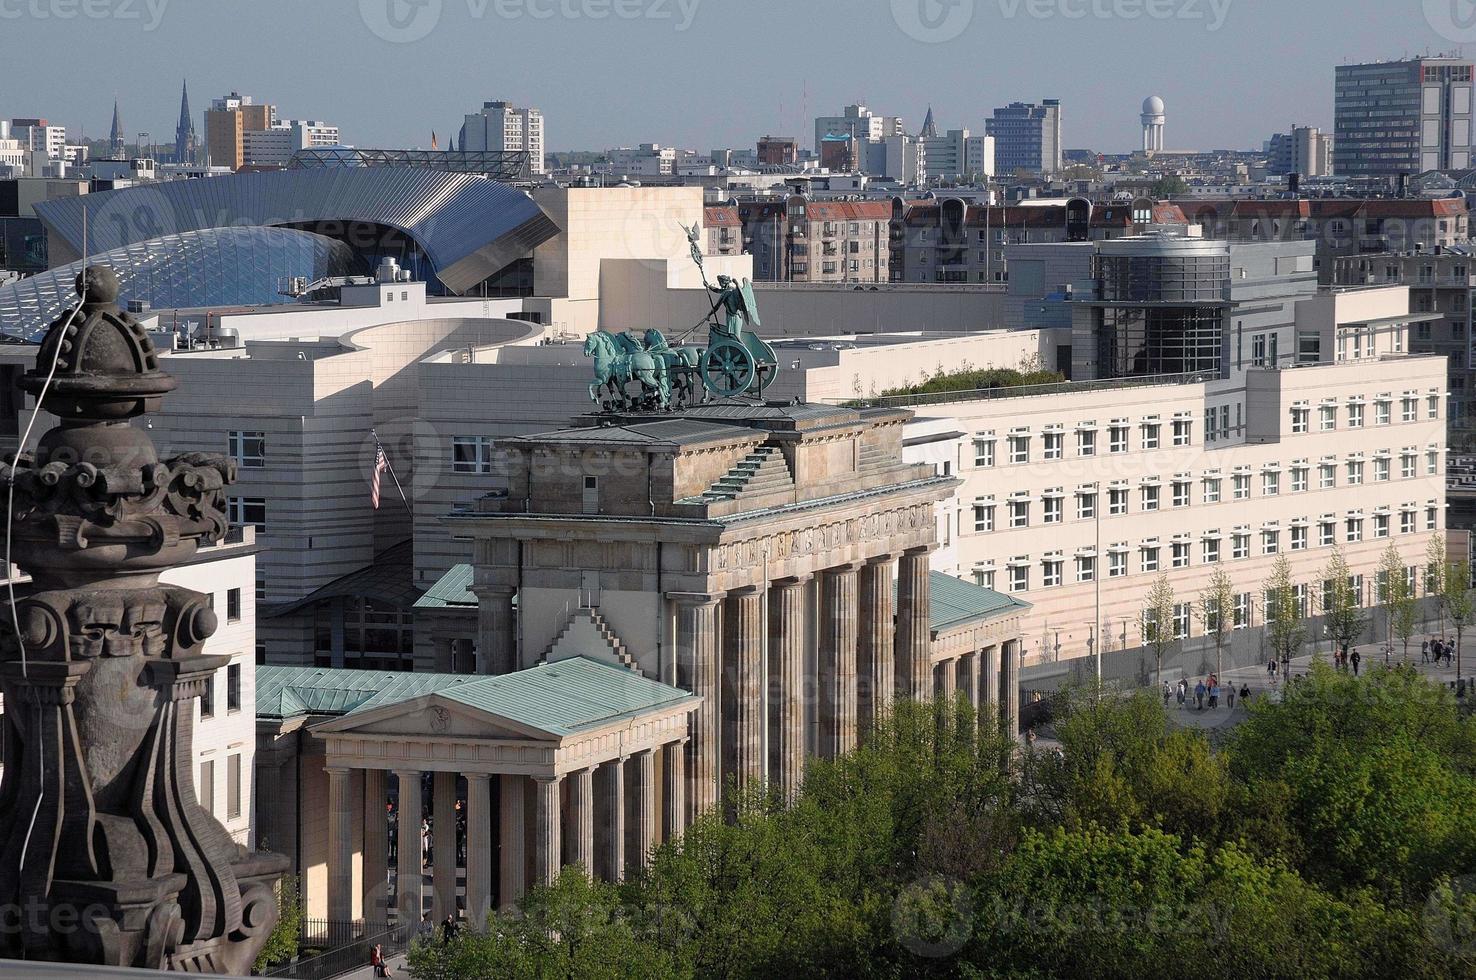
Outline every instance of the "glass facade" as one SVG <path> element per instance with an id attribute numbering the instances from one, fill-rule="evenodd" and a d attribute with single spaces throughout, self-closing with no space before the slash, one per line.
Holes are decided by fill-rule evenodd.
<path id="1" fill-rule="evenodd" d="M 1226 320 L 1225 298 L 1230 284 L 1230 258 L 1225 244 L 1142 239 L 1124 239 L 1102 246 L 1095 260 L 1097 284 L 1096 334 L 1099 377 L 1108 378 L 1221 371 Z"/>
<path id="2" fill-rule="evenodd" d="M 119 305 L 139 300 L 156 309 L 275 304 L 294 302 L 278 292 L 280 282 L 292 277 L 318 278 L 368 273 L 348 245 L 316 234 L 284 228 L 246 227 L 210 229 L 162 237 L 97 254 L 86 260 L 57 267 L 0 288 L 0 333 L 11 339 L 35 341 L 75 300 L 74 282 L 84 265 L 99 264 L 111 267 L 120 281 Z"/>

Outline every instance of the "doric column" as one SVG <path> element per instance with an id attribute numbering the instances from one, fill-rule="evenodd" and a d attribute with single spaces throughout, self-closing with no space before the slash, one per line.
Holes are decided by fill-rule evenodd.
<path id="1" fill-rule="evenodd" d="M 991 646 L 984 649 L 981 656 L 982 677 L 980 683 L 981 701 L 979 705 L 981 719 L 993 719 L 990 723 L 999 726 L 999 718 L 1001 686 L 1000 671 L 1002 660 L 1001 647 Z"/>
<path id="2" fill-rule="evenodd" d="M 628 857 L 631 870 L 645 869 L 655 846 L 657 819 L 654 750 L 647 749 L 636 753 L 633 757 L 633 775 L 635 784 L 633 788 L 632 809 L 631 847 Z"/>
<path id="3" fill-rule="evenodd" d="M 362 900 L 363 916 L 367 923 L 380 924 L 387 922 L 388 892 L 388 823 L 386 805 L 386 773 L 379 769 L 365 769 L 363 773 L 364 798 L 363 803 L 363 851 Z M 366 930 L 375 931 L 371 925 Z"/>
<path id="4" fill-rule="evenodd" d="M 605 870 L 610 880 L 616 882 L 623 881 L 626 864 L 625 848 L 626 830 L 625 767 L 628 757 L 622 757 L 605 765 L 606 796 L 608 817 L 603 845 Z"/>
<path id="5" fill-rule="evenodd" d="M 678 669 L 677 686 L 703 697 L 703 702 L 691 716 L 687 747 L 688 805 L 690 809 L 688 820 L 717 806 L 720 782 L 721 702 L 719 682 L 717 608 L 723 596 L 703 594 L 673 594 L 676 605 L 676 657 Z"/>
<path id="6" fill-rule="evenodd" d="M 977 651 L 971 651 L 963 655 L 960 659 L 960 684 L 969 703 L 977 712 L 980 700 L 980 657 Z"/>
<path id="7" fill-rule="evenodd" d="M 514 620 L 513 589 L 502 587 L 476 587 L 472 589 L 478 598 L 477 670 L 479 674 L 508 674 L 518 669 Z"/>
<path id="8" fill-rule="evenodd" d="M 525 792 L 527 777 L 515 774 L 504 774 L 500 778 L 499 840 L 500 844 L 499 895 L 498 899 L 500 907 L 507 907 L 522 898 L 526 891 L 525 869 L 526 861 Z"/>
<path id="9" fill-rule="evenodd" d="M 560 794 L 561 777 L 547 777 L 539 776 L 534 779 L 536 799 L 535 854 L 534 866 L 537 885 L 549 885 L 555 880 L 562 866 L 562 840 Z"/>
<path id="10" fill-rule="evenodd" d="M 420 830 L 422 818 L 421 789 L 421 772 L 417 770 L 397 770 L 397 874 L 396 885 L 399 922 L 414 927 L 420 922 L 423 902 L 423 874 Z"/>
<path id="11" fill-rule="evenodd" d="M 819 576 L 819 687 L 822 755 L 834 758 L 854 749 L 856 737 L 857 576 L 856 566 L 843 566 L 824 570 Z"/>
<path id="12" fill-rule="evenodd" d="M 894 652 L 894 636 L 896 628 L 893 611 L 893 565 L 890 555 L 870 560 L 861 570 L 858 585 L 858 603 L 859 615 L 857 645 L 858 694 L 857 719 L 859 730 L 863 732 L 876 725 L 880 717 L 888 711 L 893 700 L 896 675 Z"/>
<path id="13" fill-rule="evenodd" d="M 766 717 L 763 681 L 764 653 L 764 589 L 748 588 L 731 595 L 725 605 L 723 668 L 725 690 L 723 702 L 725 778 L 733 775 L 740 791 L 759 782 L 764 778 L 763 737 Z"/>
<path id="14" fill-rule="evenodd" d="M 897 689 L 898 696 L 909 696 L 916 700 L 926 700 L 932 697 L 930 581 L 930 547 L 905 552 L 899 562 L 898 572 L 895 646 Z"/>
<path id="15" fill-rule="evenodd" d="M 941 663 L 938 675 L 942 684 L 941 689 L 937 693 L 946 703 L 951 705 L 956 698 L 957 690 L 958 662 L 954 659 Z"/>
<path id="16" fill-rule="evenodd" d="M 685 794 L 686 786 L 685 767 L 686 739 L 664 745 L 664 776 L 665 784 L 663 796 L 663 840 L 670 843 L 680 838 L 687 824 Z"/>
<path id="17" fill-rule="evenodd" d="M 797 578 L 778 581 L 772 589 L 770 610 L 769 681 L 771 726 L 770 739 L 771 758 L 770 772 L 786 798 L 795 799 L 802 783 L 805 752 L 805 682 L 804 657 L 809 643 L 808 616 L 808 578 Z"/>
<path id="18" fill-rule="evenodd" d="M 491 810 L 490 773 L 467 773 L 466 834 L 466 912 L 469 925 L 478 932 L 485 929 L 491 906 L 492 870 Z"/>
<path id="19" fill-rule="evenodd" d="M 458 865 L 457 858 L 456 773 L 438 771 L 433 774 L 433 878 L 433 919 L 439 923 L 448 915 L 456 912 L 456 889 Z"/>
<path id="20" fill-rule="evenodd" d="M 1020 736 L 1020 646 L 1018 640 L 1010 640 L 1001 645 L 1001 721 L 1006 735 L 1010 738 L 1018 740 Z"/>
<path id="21" fill-rule="evenodd" d="M 339 767 L 326 768 L 328 779 L 329 850 L 327 915 L 332 929 L 340 929 L 353 920 L 353 825 L 355 805 L 351 791 L 351 769 Z"/>
<path id="22" fill-rule="evenodd" d="M 569 807 L 572 826 L 569 838 L 570 848 L 566 858 L 568 864 L 578 866 L 593 880 L 595 873 L 594 804 L 593 776 L 595 768 L 586 768 L 571 773 L 569 788 Z"/>

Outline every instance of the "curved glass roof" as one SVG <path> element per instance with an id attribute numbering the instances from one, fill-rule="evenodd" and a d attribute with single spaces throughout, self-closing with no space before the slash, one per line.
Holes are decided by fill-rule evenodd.
<path id="1" fill-rule="evenodd" d="M 0 334 L 11 340 L 36 340 L 75 300 L 75 279 L 85 265 L 97 264 L 111 266 L 120 283 L 119 305 L 139 299 L 158 309 L 242 305 L 267 305 L 292 302 L 278 293 L 279 280 L 291 277 L 318 278 L 364 274 L 352 249 L 344 243 L 309 232 L 282 228 L 245 227 L 211 229 L 170 235 L 117 248 L 0 287 Z"/>
<path id="2" fill-rule="evenodd" d="M 34 209 L 45 227 L 52 257 L 72 258 L 166 235 L 213 227 L 370 223 L 394 229 L 414 240 L 428 258 L 440 282 L 452 292 L 465 292 L 558 234 L 559 228 L 528 195 L 506 184 L 469 173 L 448 173 L 411 166 L 370 166 L 240 173 L 195 179 L 157 181 L 126 188 L 37 202 Z"/>

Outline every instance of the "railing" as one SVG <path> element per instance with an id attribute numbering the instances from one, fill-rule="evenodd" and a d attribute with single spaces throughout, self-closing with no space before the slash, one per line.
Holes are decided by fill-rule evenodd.
<path id="1" fill-rule="evenodd" d="M 860 290 L 886 292 L 961 292 L 1005 294 L 1008 287 L 1003 283 L 932 283 L 873 282 L 858 280 L 842 282 L 800 282 L 757 280 L 752 284 L 756 291 L 781 290 Z"/>
<path id="2" fill-rule="evenodd" d="M 391 927 L 385 923 L 366 923 L 362 920 L 347 922 L 305 918 L 299 938 L 300 947 L 308 952 L 303 953 L 292 963 L 269 969 L 264 976 L 294 980 L 325 980 L 368 967 L 374 945 L 381 945 L 385 958 L 404 952 L 413 933 L 412 927 Z"/>
<path id="3" fill-rule="evenodd" d="M 842 398 L 824 399 L 825 403 L 854 408 L 877 407 L 910 407 L 982 400 L 988 400 L 1068 393 L 1203 383 L 1219 380 L 1218 371 L 1175 374 L 1076 382 L 1069 381 L 1034 385 L 1002 386 L 983 389 L 961 390 L 880 396 L 865 398 Z"/>

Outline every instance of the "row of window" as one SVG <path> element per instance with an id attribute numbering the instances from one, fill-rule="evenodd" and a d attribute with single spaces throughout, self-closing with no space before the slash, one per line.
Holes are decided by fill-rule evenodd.
<path id="1" fill-rule="evenodd" d="M 1291 430 L 1294 435 L 1311 432 L 1312 407 L 1308 405 L 1294 405 L 1291 409 Z M 1338 427 L 1339 405 L 1331 403 L 1325 403 L 1318 406 L 1318 431 L 1335 431 Z M 1355 399 L 1346 404 L 1346 427 L 1352 429 L 1364 428 L 1365 424 L 1365 402 Z M 1374 400 L 1374 425 L 1387 425 L 1391 423 L 1393 408 L 1393 398 L 1386 396 Z M 1419 417 L 1419 396 L 1407 394 L 1400 399 L 1400 420 L 1407 423 L 1417 421 Z M 1426 419 L 1436 419 L 1440 417 L 1440 394 L 1433 393 L 1426 396 Z"/>
<path id="2" fill-rule="evenodd" d="M 1036 498 L 1020 492 L 1005 501 L 1007 530 L 1031 527 L 1032 503 L 1041 502 L 1041 524 L 1063 524 L 1066 515 L 1065 488 L 1049 488 Z M 1166 495 L 1163 484 L 1155 479 L 1138 486 L 1138 511 L 1153 512 L 1168 507 L 1181 508 L 1192 506 L 1193 478 L 1170 479 Z M 1350 459 L 1341 464 L 1325 461 L 1316 466 L 1317 490 L 1336 489 L 1341 468 L 1345 486 L 1363 486 L 1370 476 L 1367 459 Z M 1286 482 L 1279 467 L 1261 471 L 1260 496 L 1280 496 L 1284 486 L 1292 494 L 1310 490 L 1313 468 L 1305 463 L 1292 466 Z M 1236 473 L 1230 477 L 1229 498 L 1224 496 L 1224 477 L 1201 477 L 1201 504 L 1213 504 L 1228 500 L 1246 500 L 1252 497 L 1253 478 L 1251 473 Z M 978 499 L 973 506 L 973 532 L 986 533 L 997 530 L 997 505 L 993 498 Z M 1074 491 L 1076 520 L 1098 519 L 1099 491 L 1094 487 Z M 1129 513 L 1132 493 L 1128 486 L 1107 488 L 1107 516 L 1121 516 Z M 1379 455 L 1372 460 L 1371 483 L 1392 481 L 1393 456 Z M 1415 479 L 1419 470 L 1418 452 L 1406 451 L 1400 455 L 1400 479 Z M 1439 475 L 1440 451 L 1432 449 L 1425 452 L 1425 475 Z"/>
<path id="3" fill-rule="evenodd" d="M 229 714 L 239 711 L 241 706 L 241 668 L 239 664 L 231 664 L 226 667 L 226 709 Z M 216 713 L 215 688 L 215 677 L 213 672 L 200 699 L 200 717 L 202 720 L 214 718 Z"/>
<path id="4" fill-rule="evenodd" d="M 1006 436 L 1006 461 L 1011 464 L 1023 464 L 1031 461 L 1032 434 L 1028 432 L 1012 432 Z M 1061 427 L 1049 427 L 1040 434 L 1043 448 L 1040 459 L 1047 461 L 1064 459 L 1066 449 L 1066 432 Z M 1077 457 L 1090 457 L 1098 454 L 1098 432 L 1095 423 L 1082 423 L 1075 432 L 1074 452 Z M 996 437 L 992 432 L 978 434 L 974 440 L 975 466 L 981 468 L 996 466 Z M 1129 452 L 1129 424 L 1115 423 L 1108 427 L 1107 453 L 1120 454 Z M 1155 450 L 1162 446 L 1162 423 L 1146 421 L 1140 424 L 1139 450 Z M 1192 445 L 1192 419 L 1178 418 L 1170 422 L 1172 447 L 1183 447 Z"/>
<path id="5" fill-rule="evenodd" d="M 1280 554 L 1284 543 L 1291 552 L 1312 548 L 1314 522 L 1299 519 L 1283 529 L 1280 525 L 1263 527 L 1258 535 L 1243 526 L 1229 533 L 1228 557 L 1233 561 L 1251 558 L 1254 550 L 1265 556 Z M 1392 513 L 1374 513 L 1370 518 L 1357 511 L 1341 519 L 1325 515 L 1315 523 L 1317 547 L 1332 547 L 1340 541 L 1359 544 L 1368 535 L 1375 539 L 1388 539 L 1394 533 Z M 1193 540 L 1181 538 L 1164 545 L 1153 539 L 1138 545 L 1138 573 L 1155 574 L 1167 568 L 1178 569 L 1193 565 Z M 1007 566 L 1005 585 L 1008 592 L 1023 593 L 1031 590 L 1031 571 L 1036 564 L 1027 556 L 1013 559 Z M 1058 553 L 1044 557 L 1039 563 L 1042 588 L 1066 585 L 1067 559 Z M 1200 535 L 1200 564 L 1216 564 L 1226 559 L 1225 536 L 1217 530 Z M 1106 578 L 1128 577 L 1131 548 L 1124 542 L 1107 547 Z M 1096 582 L 1100 561 L 1094 552 L 1073 556 L 1071 572 L 1074 583 Z M 1418 508 L 1407 506 L 1399 511 L 1399 534 L 1419 533 Z M 986 588 L 995 588 L 995 569 L 987 566 L 975 569 L 975 581 Z M 1424 531 L 1435 531 L 1438 527 L 1438 507 L 1431 505 L 1425 508 Z"/>

